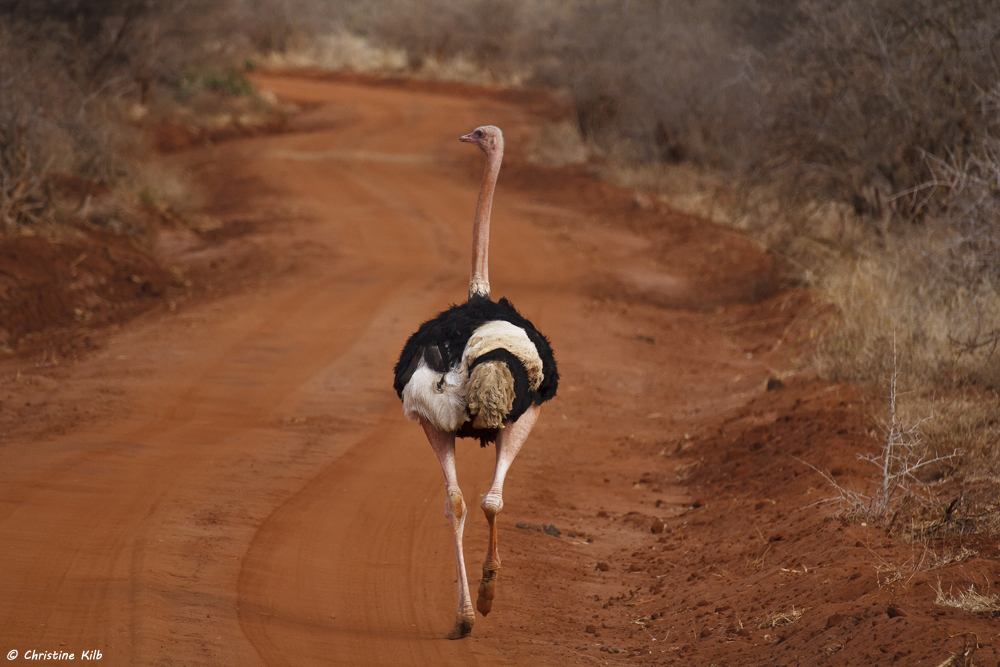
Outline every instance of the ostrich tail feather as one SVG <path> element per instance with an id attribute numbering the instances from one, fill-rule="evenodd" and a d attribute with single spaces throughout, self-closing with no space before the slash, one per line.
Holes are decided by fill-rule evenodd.
<path id="1" fill-rule="evenodd" d="M 473 418 L 473 427 L 483 429 L 502 428 L 504 418 L 511 412 L 515 396 L 514 379 L 507 365 L 500 361 L 489 361 L 476 366 L 470 373 L 467 385 L 467 401 L 469 412 Z"/>

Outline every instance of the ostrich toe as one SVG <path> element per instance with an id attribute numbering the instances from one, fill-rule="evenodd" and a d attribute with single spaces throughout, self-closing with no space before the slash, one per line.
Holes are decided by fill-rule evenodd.
<path id="1" fill-rule="evenodd" d="M 477 608 L 482 615 L 486 617 L 492 609 L 492 605 L 495 598 L 499 567 L 492 567 L 484 565 L 483 570 L 483 577 L 479 586 L 477 604 Z"/>
<path id="2" fill-rule="evenodd" d="M 471 618 L 457 617 L 453 627 L 445 636 L 446 639 L 452 640 L 465 638 L 471 635 L 474 622 L 474 616 Z"/>

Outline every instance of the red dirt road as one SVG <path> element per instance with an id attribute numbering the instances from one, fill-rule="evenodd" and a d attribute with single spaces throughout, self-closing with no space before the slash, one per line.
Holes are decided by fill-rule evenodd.
<path id="1" fill-rule="evenodd" d="M 223 295 L 149 313 L 107 336 L 100 349 L 72 365 L 10 360 L 0 368 L 0 651 L 25 651 L 102 651 L 104 665 L 293 665 L 786 664 L 840 664 L 934 664 L 968 647 L 963 630 L 977 629 L 977 660 L 996 662 L 988 618 L 934 607 L 931 582 L 889 581 L 875 565 L 908 561 L 907 548 L 805 506 L 824 495 L 820 479 L 798 460 L 864 477 L 852 454 L 873 444 L 857 393 L 797 375 L 796 338 L 809 338 L 802 294 L 779 291 L 771 260 L 738 234 L 665 210 L 634 205 L 629 195 L 575 170 L 554 171 L 527 164 L 523 148 L 552 106 L 542 98 L 467 88 L 261 76 L 259 84 L 308 107 L 285 134 L 232 141 L 172 156 L 197 174 L 224 232 L 208 246 L 177 232 L 165 233 L 158 248 L 163 261 L 202 267 L 202 279 Z M 406 421 L 391 386 L 391 366 L 416 325 L 466 294 L 472 222 L 483 156 L 456 138 L 484 122 L 503 126 L 511 150 L 497 186 L 491 253 L 493 294 L 510 298 L 553 342 L 564 380 L 509 475 L 499 536 L 503 568 L 493 614 L 478 619 L 471 640 L 445 641 L 455 609 L 454 563 L 441 472 L 418 426 Z M 488 488 L 493 455 L 464 440 L 459 453 L 459 479 L 467 498 L 477 499 Z M 475 589 L 487 528 L 474 499 L 466 530 L 466 556 Z M 958 560 L 974 581 L 999 579 L 995 561 L 983 554 Z M 771 614 L 806 608 L 800 620 L 767 626 Z M 558 526 L 561 537 L 515 528 L 516 523 Z M 946 585 L 965 581 L 954 570 L 940 571 Z M 767 392 L 767 378 L 785 377 L 785 388 Z"/>

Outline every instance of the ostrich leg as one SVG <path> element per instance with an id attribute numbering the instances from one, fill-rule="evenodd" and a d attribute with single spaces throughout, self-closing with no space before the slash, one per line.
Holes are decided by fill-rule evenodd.
<path id="1" fill-rule="evenodd" d="M 446 491 L 445 514 L 452 524 L 455 547 L 456 568 L 459 591 L 455 625 L 445 637 L 449 639 L 459 639 L 470 636 L 475 619 L 467 577 L 462 544 L 465 520 L 467 512 L 465 503 L 460 489 L 458 485 L 455 458 L 455 434 L 441 431 L 421 418 L 420 423 L 442 467 L 446 483 Z"/>
<path id="2" fill-rule="evenodd" d="M 509 468 L 528 436 L 541 410 L 537 405 L 532 405 L 516 422 L 502 429 L 498 436 L 496 444 L 497 459 L 494 477 L 490 490 L 484 495 L 481 505 L 489 524 L 489 543 L 487 555 L 483 565 L 483 576 L 478 592 L 477 609 L 485 616 L 491 611 L 496 592 L 497 578 L 501 563 L 498 553 L 496 516 L 503 508 L 502 492 L 504 480 Z"/>

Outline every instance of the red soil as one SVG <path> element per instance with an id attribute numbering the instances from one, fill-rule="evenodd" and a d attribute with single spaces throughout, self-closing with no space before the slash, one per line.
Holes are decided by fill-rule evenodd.
<path id="1" fill-rule="evenodd" d="M 869 406 L 854 388 L 825 383 L 808 372 L 814 309 L 805 294 L 782 286 L 771 259 L 740 234 L 669 210 L 634 206 L 632 195 L 593 178 L 584 170 L 531 167 L 520 155 L 539 121 L 554 112 L 537 97 L 467 87 L 261 76 L 258 83 L 308 108 L 283 135 L 243 138 L 170 156 L 196 173 L 212 200 L 206 212 L 222 225 L 200 234 L 166 224 L 155 243 L 159 269 L 120 238 L 94 234 L 77 246 L 24 238 L 1 245 L 0 323 L 9 341 L 37 340 L 0 367 L 0 650 L 101 650 L 108 664 L 259 665 L 627 664 L 742 665 L 939 665 L 952 654 L 965 655 L 951 664 L 997 665 L 996 627 L 992 617 L 935 604 L 936 590 L 989 592 L 1000 583 L 996 542 L 942 538 L 919 543 L 835 518 L 830 489 L 810 465 L 864 485 L 872 472 L 855 454 L 878 449 Z M 456 138 L 485 121 L 504 127 L 510 149 L 498 186 L 491 251 L 493 292 L 508 297 L 552 339 L 564 380 L 509 475 L 499 537 L 503 568 L 493 614 L 478 620 L 471 639 L 444 641 L 455 611 L 454 565 L 440 470 L 418 426 L 406 422 L 391 387 L 391 367 L 405 338 L 420 322 L 466 294 L 470 229 L 483 158 Z M 485 549 L 486 525 L 474 501 L 488 488 L 492 457 L 469 440 L 459 450 L 459 479 L 473 509 L 466 527 L 466 555 L 473 578 Z M 92 337 L 90 344 L 62 349 L 54 366 L 50 341 Z M 78 321 L 77 304 L 94 304 L 90 321 Z M 32 298 L 12 297 L 19 284 L 35 290 Z"/>
<path id="2" fill-rule="evenodd" d="M 42 237 L 18 236 L 0 241 L 0 344 L 9 352 L 31 352 L 41 349 L 47 351 L 46 361 L 93 347 L 90 340 L 93 329 L 128 320 L 152 306 L 156 297 L 162 296 L 170 281 L 166 272 L 148 253 L 124 237 L 96 229 L 86 229 L 53 241 Z"/>

